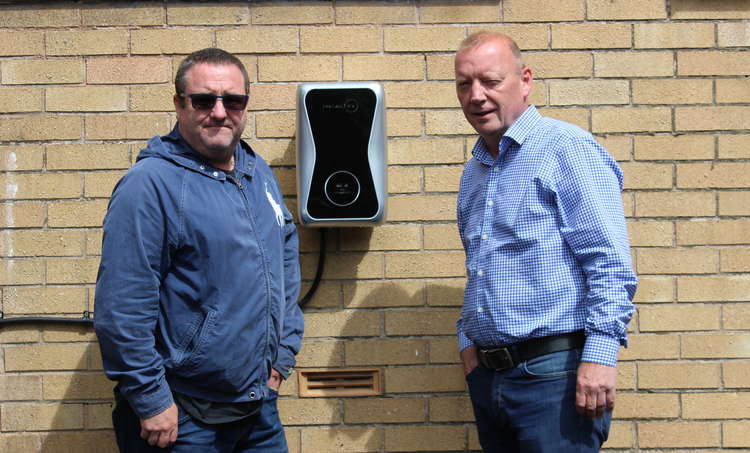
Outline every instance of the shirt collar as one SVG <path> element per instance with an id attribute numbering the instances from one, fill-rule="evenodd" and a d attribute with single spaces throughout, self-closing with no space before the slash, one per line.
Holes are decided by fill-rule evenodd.
<path id="1" fill-rule="evenodd" d="M 520 146 L 531 133 L 542 117 L 534 105 L 530 105 L 511 125 L 506 131 L 501 140 L 500 145 L 500 155 L 504 151 L 514 142 Z M 480 162 L 487 165 L 493 165 L 495 160 L 489 152 L 485 142 L 481 137 L 479 137 L 472 151 L 474 158 Z"/>

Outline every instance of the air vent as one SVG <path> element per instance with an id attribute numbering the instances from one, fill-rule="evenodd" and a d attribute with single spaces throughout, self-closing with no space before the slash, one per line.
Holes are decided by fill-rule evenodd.
<path id="1" fill-rule="evenodd" d="M 381 394 L 381 369 L 303 369 L 298 371 L 300 397 L 335 397 L 358 396 L 368 396 Z"/>

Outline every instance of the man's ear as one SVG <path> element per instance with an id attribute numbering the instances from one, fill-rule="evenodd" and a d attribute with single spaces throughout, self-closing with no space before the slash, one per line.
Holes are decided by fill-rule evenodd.
<path id="1" fill-rule="evenodd" d="M 177 94 L 176 93 L 173 97 L 174 107 L 175 105 L 175 111 L 178 119 L 178 121 L 180 116 L 181 112 L 185 107 L 185 99 Z"/>
<path id="2" fill-rule="evenodd" d="M 533 76 L 533 72 L 530 67 L 524 66 L 521 72 L 521 82 L 523 87 L 524 93 L 524 97 L 527 98 L 530 94 L 533 87 L 533 82 L 534 78 Z"/>

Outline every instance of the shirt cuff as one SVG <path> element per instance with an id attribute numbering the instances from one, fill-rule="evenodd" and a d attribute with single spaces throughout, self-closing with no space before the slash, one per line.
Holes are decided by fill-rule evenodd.
<path id="1" fill-rule="evenodd" d="M 474 346 L 474 344 L 462 331 L 458 331 L 458 336 L 459 352 L 471 346 Z"/>
<path id="2" fill-rule="evenodd" d="M 581 359 L 581 361 L 595 363 L 615 367 L 617 362 L 617 355 L 621 344 L 620 340 L 610 336 L 592 333 L 587 336 L 585 345 Z"/>
<path id="3" fill-rule="evenodd" d="M 157 388 L 150 392 L 145 394 L 132 394 L 127 397 L 129 404 L 139 419 L 144 419 L 152 417 L 159 414 L 169 408 L 174 402 L 171 391 L 165 380 L 162 380 L 162 382 Z"/>

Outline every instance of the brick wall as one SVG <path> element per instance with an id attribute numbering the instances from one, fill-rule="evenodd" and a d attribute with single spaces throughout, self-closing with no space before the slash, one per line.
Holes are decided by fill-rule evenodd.
<path id="1" fill-rule="evenodd" d="M 743 0 L 589 0 L 250 2 L 175 3 L 169 2 L 47 2 L 39 6 L 4 0 L 0 6 L 0 282 L 4 315 L 78 316 L 91 310 L 101 237 L 100 225 L 111 189 L 149 136 L 166 133 L 174 122 L 171 81 L 179 59 L 199 47 L 218 46 L 241 55 L 253 81 L 246 138 L 275 167 L 291 207 L 295 205 L 294 140 L 295 84 L 304 81 L 379 80 L 386 88 L 389 143 L 389 208 L 387 224 L 373 229 L 338 229 L 328 236 L 330 254 L 321 288 L 308 307 L 306 340 L 299 361 L 301 367 L 381 367 L 385 394 L 366 398 L 298 398 L 296 378 L 284 385 L 280 408 L 293 452 L 362 452 L 473 451 L 479 448 L 457 358 L 454 324 L 462 298 L 463 255 L 454 224 L 457 181 L 475 137 L 457 105 L 453 85 L 452 53 L 466 33 L 491 27 L 516 37 L 537 77 L 532 99 L 544 113 L 590 129 L 624 168 L 626 190 L 623 196 L 640 287 L 636 298 L 639 310 L 631 325 L 631 347 L 620 354 L 618 407 L 608 447 L 609 451 L 750 451 L 750 78 L 750 2 Z M 86 326 L 0 326 L 0 452 L 106 452 L 114 450 L 109 420 L 111 385 L 103 376 L 95 337 Z M 302 230 L 302 265 L 308 285 L 315 272 L 318 231 Z"/>

